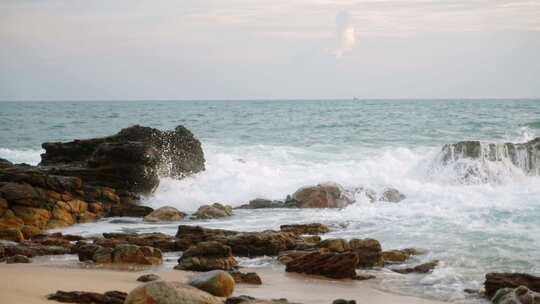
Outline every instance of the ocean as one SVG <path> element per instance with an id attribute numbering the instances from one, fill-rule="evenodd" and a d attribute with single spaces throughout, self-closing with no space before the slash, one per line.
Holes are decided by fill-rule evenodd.
<path id="1" fill-rule="evenodd" d="M 425 249 L 428 253 L 411 259 L 410 265 L 435 259 L 441 262 L 433 273 L 425 275 L 399 275 L 388 270 L 370 271 L 378 277 L 374 282 L 379 289 L 410 295 L 468 303 L 484 301 L 462 292 L 464 288 L 477 289 L 482 287 L 484 275 L 491 271 L 519 271 L 540 275 L 540 177 L 527 173 L 507 162 L 495 162 L 484 167 L 483 178 L 464 181 L 457 170 L 440 167 L 439 154 L 443 145 L 465 140 L 479 140 L 486 143 L 525 142 L 540 135 L 540 100 L 352 100 L 210 101 L 8 102 L 0 102 L 0 158 L 37 165 L 40 160 L 41 142 L 63 141 L 109 135 L 133 123 L 167 130 L 183 124 L 203 143 L 207 170 L 180 181 L 164 177 L 154 194 L 144 199 L 144 204 L 154 207 L 170 205 L 189 213 L 202 205 L 217 202 L 238 206 L 254 198 L 283 199 L 300 187 L 326 182 L 335 182 L 350 190 L 365 186 L 377 190 L 393 186 L 408 197 L 399 203 L 369 202 L 361 193 L 356 195 L 356 203 L 341 210 L 305 210 L 283 209 L 261 210 L 236 210 L 233 217 L 220 220 L 188 222 L 209 227 L 248 231 L 276 229 L 282 224 L 319 222 L 339 228 L 323 237 L 374 238 L 380 241 L 384 250 L 411 247 Z M 61 231 L 86 235 L 115 231 L 161 232 L 174 234 L 178 224 L 147 224 L 138 219 L 117 220 L 105 219 L 99 222 L 72 226 Z M 262 267 L 279 267 L 272 258 L 242 259 L 243 265 Z"/>

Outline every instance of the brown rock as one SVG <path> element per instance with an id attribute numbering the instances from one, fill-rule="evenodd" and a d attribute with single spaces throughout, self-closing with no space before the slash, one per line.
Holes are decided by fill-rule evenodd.
<path id="1" fill-rule="evenodd" d="M 207 292 L 215 296 L 222 297 L 227 297 L 231 296 L 234 291 L 235 287 L 235 281 L 232 276 L 228 273 L 224 271 L 220 270 L 215 270 L 213 271 L 205 272 L 193 278 L 188 284 L 199 289 Z"/>
<path id="2" fill-rule="evenodd" d="M 24 224 L 28 225 L 35 226 L 41 229 L 45 227 L 51 217 L 51 213 L 45 209 L 29 207 L 19 206 L 12 206 L 12 209 L 15 215 L 23 220 Z"/>
<path id="3" fill-rule="evenodd" d="M 0 196 L 0 217 L 2 217 L 8 209 L 8 205 L 9 207 L 7 200 L 6 200 Z"/>
<path id="4" fill-rule="evenodd" d="M 502 288 L 515 288 L 520 286 L 524 286 L 531 290 L 536 292 L 540 292 L 540 277 L 528 274 L 522 273 L 489 273 L 484 277 L 486 277 L 485 284 L 484 282 L 485 293 L 489 298 L 493 297 L 497 291 Z"/>
<path id="5" fill-rule="evenodd" d="M 395 269 L 391 269 L 395 272 L 403 274 L 416 273 L 428 273 L 432 271 L 438 264 L 438 260 L 435 260 L 430 262 L 421 264 L 411 268 Z"/>
<path id="6" fill-rule="evenodd" d="M 25 239 L 30 239 L 34 237 L 43 233 L 42 230 L 34 226 L 33 226 L 26 225 L 22 227 L 21 231 Z"/>
<path id="7" fill-rule="evenodd" d="M 0 219 L 0 230 L 7 229 L 23 229 L 21 228 L 25 225 L 24 224 L 23 220 L 15 216 L 15 215 L 12 211 L 8 209 Z"/>
<path id="8" fill-rule="evenodd" d="M 124 304 L 173 304 L 177 303 L 194 304 L 223 304 L 222 300 L 208 293 L 186 284 L 184 284 L 177 282 L 157 281 L 153 281 L 148 283 L 140 285 L 130 292 L 125 300 Z"/>
<path id="9" fill-rule="evenodd" d="M 297 258 L 286 264 L 286 271 L 326 276 L 327 277 L 338 279 L 347 278 L 353 278 L 357 275 L 355 270 L 358 263 L 358 256 L 354 253 L 346 253 L 322 252 L 316 251 Z"/>
<path id="10" fill-rule="evenodd" d="M 234 270 L 233 271 L 229 271 L 229 273 L 237 284 L 244 284 L 261 285 L 262 281 L 258 274 L 254 272 L 244 273 Z"/>
<path id="11" fill-rule="evenodd" d="M 94 292 L 78 291 L 58 291 L 54 294 L 48 295 L 47 298 L 49 300 L 54 300 L 59 302 L 70 303 L 77 303 L 86 304 L 90 303 L 95 304 L 123 304 L 125 299 L 128 295 L 124 292 L 118 291 L 108 291 L 103 294 Z"/>
<path id="12" fill-rule="evenodd" d="M 324 248 L 332 252 L 343 252 L 348 251 L 350 250 L 350 246 L 348 242 L 346 240 L 342 239 L 337 239 L 331 238 L 333 239 L 326 239 L 320 242 L 317 246 L 319 248 Z"/>
<path id="13" fill-rule="evenodd" d="M 114 248 L 112 252 L 112 262 L 114 263 L 127 264 L 158 265 L 162 263 L 162 255 L 160 250 L 152 247 L 131 245 L 119 245 Z"/>
<path id="14" fill-rule="evenodd" d="M 238 264 L 232 255 L 231 248 L 228 246 L 215 241 L 210 241 L 208 242 L 202 242 L 187 249 L 182 255 L 178 261 L 180 263 L 174 268 L 181 270 L 201 271 L 220 270 L 230 270 L 236 268 Z"/>
<path id="15" fill-rule="evenodd" d="M 195 214 L 193 214 L 192 218 L 197 219 L 210 219 L 227 217 L 232 215 L 233 214 L 232 209 L 232 207 L 227 205 L 223 205 L 219 203 L 215 203 L 211 205 L 205 205 L 200 207 Z"/>
<path id="16" fill-rule="evenodd" d="M 32 261 L 27 256 L 16 254 L 18 255 L 14 255 L 7 258 L 6 261 L 7 264 L 22 263 L 31 263 Z"/>
<path id="17" fill-rule="evenodd" d="M 377 240 L 373 239 L 350 239 L 349 243 L 351 250 L 358 255 L 359 261 L 358 266 L 362 268 L 367 268 L 381 266 L 383 265 L 382 254 L 382 249 L 380 244 Z"/>
<path id="18" fill-rule="evenodd" d="M 421 253 L 417 249 L 411 248 L 404 248 L 406 249 L 383 251 L 382 253 L 382 257 L 385 264 L 389 264 L 402 263 L 409 259 L 412 255 L 416 255 Z"/>
<path id="19" fill-rule="evenodd" d="M 144 217 L 144 221 L 150 222 L 173 221 L 179 221 L 183 219 L 186 215 L 186 214 L 181 212 L 175 208 L 170 206 L 165 206 L 152 211 L 151 213 Z"/>
<path id="20" fill-rule="evenodd" d="M 154 274 L 144 274 L 146 275 L 142 275 L 139 277 L 137 279 L 138 282 L 149 282 L 159 280 L 161 279 L 158 275 Z"/>
<path id="21" fill-rule="evenodd" d="M 0 239 L 5 240 L 13 241 L 16 242 L 20 242 L 25 239 L 20 229 L 12 228 L 5 228 L 0 230 Z"/>
<path id="22" fill-rule="evenodd" d="M 328 183 L 326 184 L 320 184 L 316 186 L 305 187 L 298 190 L 293 194 L 291 199 L 298 208 L 342 208 L 354 202 L 354 200 L 347 196 L 341 185 Z M 287 200 L 286 204 L 290 204 L 291 202 Z"/>
<path id="23" fill-rule="evenodd" d="M 327 226 L 319 223 L 312 223 L 310 224 L 302 224 L 282 225 L 280 226 L 280 230 L 284 232 L 290 232 L 296 234 L 302 235 L 303 234 L 316 235 L 328 233 L 330 230 Z"/>
<path id="24" fill-rule="evenodd" d="M 67 226 L 73 225 L 76 221 L 76 219 L 70 211 L 67 211 L 71 209 L 71 208 L 67 203 L 63 202 L 59 202 L 56 206 L 54 206 L 52 213 L 52 218 L 57 221 L 65 223 L 64 227 Z"/>

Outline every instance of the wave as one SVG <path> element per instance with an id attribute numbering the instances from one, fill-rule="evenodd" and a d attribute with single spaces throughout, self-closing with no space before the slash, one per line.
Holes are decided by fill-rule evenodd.
<path id="1" fill-rule="evenodd" d="M 32 165 L 37 165 L 41 160 L 41 153 L 44 153 L 44 150 L 26 149 L 20 149 L 0 148 L 0 157 L 8 160 L 13 163 L 24 163 Z"/>

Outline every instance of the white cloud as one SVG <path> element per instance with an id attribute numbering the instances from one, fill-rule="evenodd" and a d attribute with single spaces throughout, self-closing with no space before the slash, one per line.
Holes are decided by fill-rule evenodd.
<path id="1" fill-rule="evenodd" d="M 337 48 L 332 51 L 335 57 L 339 59 L 343 57 L 345 53 L 352 51 L 356 45 L 356 38 L 355 29 L 352 25 L 350 21 L 350 14 L 346 11 L 342 11 L 336 15 L 336 34 Z"/>

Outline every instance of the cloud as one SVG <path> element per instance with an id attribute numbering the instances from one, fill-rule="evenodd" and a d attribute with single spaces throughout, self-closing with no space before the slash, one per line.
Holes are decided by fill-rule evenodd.
<path id="1" fill-rule="evenodd" d="M 356 40 L 355 29 L 352 25 L 350 21 L 350 14 L 346 11 L 342 11 L 337 14 L 336 19 L 336 42 L 337 46 L 332 52 L 334 56 L 338 59 L 343 57 L 345 53 L 352 51 L 356 45 Z"/>

